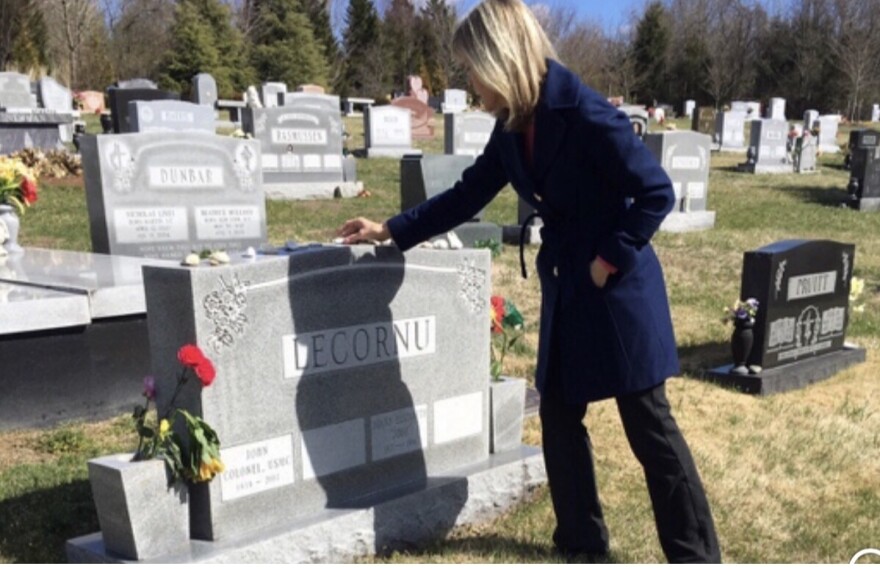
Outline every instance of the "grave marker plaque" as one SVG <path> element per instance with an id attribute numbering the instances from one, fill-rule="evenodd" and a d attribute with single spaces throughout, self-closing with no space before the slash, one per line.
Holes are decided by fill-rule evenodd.
<path id="1" fill-rule="evenodd" d="M 364 109 L 364 127 L 366 151 L 368 157 L 384 156 L 400 158 L 408 154 L 420 154 L 421 150 L 412 148 L 411 112 L 407 109 L 392 105 L 369 106 Z"/>
<path id="2" fill-rule="evenodd" d="M 169 132 L 194 131 L 215 134 L 215 113 L 212 107 L 182 101 L 164 100 L 156 101 L 130 101 L 129 106 L 129 123 L 132 132 L 146 133 L 151 132 Z"/>
<path id="3" fill-rule="evenodd" d="M 497 122 L 493 116 L 484 112 L 477 111 L 473 112 L 449 113 L 444 114 L 445 127 L 444 131 L 445 153 L 455 155 L 479 156 L 483 151 Z"/>
<path id="4" fill-rule="evenodd" d="M 130 88 L 123 88 L 111 87 L 107 91 L 112 120 L 112 132 L 118 134 L 132 132 L 132 128 L 129 117 L 129 102 L 136 101 L 179 100 L 180 96 L 176 93 L 167 92 L 156 89 Z"/>
<path id="5" fill-rule="evenodd" d="M 82 143 L 83 162 L 93 250 L 102 253 L 181 260 L 190 252 L 205 249 L 222 249 L 231 253 L 251 246 L 258 247 L 266 241 L 266 220 L 264 195 L 260 183 L 260 149 L 257 141 L 193 132 L 169 137 L 167 133 L 139 133 L 109 136 L 84 136 Z"/>

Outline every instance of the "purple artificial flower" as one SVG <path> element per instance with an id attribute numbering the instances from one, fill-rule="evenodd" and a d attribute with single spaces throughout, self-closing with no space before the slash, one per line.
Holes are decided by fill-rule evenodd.
<path id="1" fill-rule="evenodd" d="M 144 377 L 143 384 L 144 388 L 143 395 L 149 400 L 154 400 L 156 395 L 155 380 L 154 376 L 149 375 Z"/>

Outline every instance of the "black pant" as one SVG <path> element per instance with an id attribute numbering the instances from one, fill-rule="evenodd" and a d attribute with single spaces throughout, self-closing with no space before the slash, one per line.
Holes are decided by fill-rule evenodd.
<path id="1" fill-rule="evenodd" d="M 681 563 L 720 562 L 720 552 L 709 506 L 696 468 L 686 442 L 672 416 L 665 394 L 665 383 L 654 388 L 617 398 L 618 408 L 630 447 L 643 467 L 653 508 L 660 543 L 668 561 Z M 540 404 L 544 457 L 557 524 L 553 539 L 559 551 L 565 554 L 605 552 L 608 548 L 608 536 L 597 491 L 589 434 L 582 422 L 588 408 L 586 404 L 569 405 L 564 403 L 557 373 L 550 373 Z"/>

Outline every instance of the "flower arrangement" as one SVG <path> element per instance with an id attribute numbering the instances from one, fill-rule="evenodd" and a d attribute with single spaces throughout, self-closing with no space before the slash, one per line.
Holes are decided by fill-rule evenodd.
<path id="1" fill-rule="evenodd" d="M 12 205 L 17 209 L 20 215 L 24 214 L 27 207 L 31 206 L 38 199 L 37 190 L 37 178 L 33 171 L 19 160 L 6 156 L 0 156 L 0 204 Z"/>
<path id="2" fill-rule="evenodd" d="M 865 309 L 864 303 L 857 305 L 853 304 L 861 298 L 865 288 L 865 279 L 854 277 L 851 280 L 849 299 L 850 305 L 854 313 L 862 313 Z"/>
<path id="3" fill-rule="evenodd" d="M 508 351 L 512 349 L 523 333 L 524 320 L 521 314 L 511 301 L 500 296 L 492 296 L 490 300 L 490 312 L 492 339 L 490 346 L 491 367 L 490 372 L 493 381 L 499 381 L 502 372 L 504 359 Z"/>
<path id="4" fill-rule="evenodd" d="M 182 366 L 175 388 L 167 409 L 161 416 L 157 413 L 154 424 L 148 424 L 148 410 L 152 401 L 155 407 L 156 389 L 155 377 L 149 376 L 144 378 L 145 405 L 136 406 L 133 414 L 139 439 L 137 450 L 132 461 L 138 461 L 159 458 L 163 459 L 171 472 L 173 481 L 186 480 L 197 482 L 206 482 L 212 480 L 216 474 L 223 472 L 224 468 L 219 452 L 220 442 L 216 433 L 203 419 L 174 406 L 176 399 L 184 385 L 195 375 L 205 389 L 213 383 L 216 373 L 213 364 L 196 345 L 188 344 L 179 349 L 177 356 Z M 172 428 L 178 418 L 183 418 L 189 437 L 189 447 L 185 456 L 181 438 Z"/>
<path id="5" fill-rule="evenodd" d="M 753 323 L 758 311 L 759 302 L 754 298 L 749 298 L 744 301 L 738 300 L 731 306 L 725 308 L 724 313 L 723 322 L 733 322 L 734 324 Z"/>

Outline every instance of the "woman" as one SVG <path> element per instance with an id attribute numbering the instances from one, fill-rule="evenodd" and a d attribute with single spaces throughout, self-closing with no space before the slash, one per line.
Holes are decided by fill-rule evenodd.
<path id="1" fill-rule="evenodd" d="M 536 376 L 546 468 L 557 522 L 552 540 L 564 556 L 604 554 L 608 549 L 608 535 L 597 493 L 589 437 L 583 423 L 588 403 L 614 396 L 632 450 L 644 468 L 661 544 L 669 562 L 720 562 L 720 554 L 709 507 L 688 447 L 670 413 L 664 389 L 665 380 L 678 372 L 677 354 L 661 268 L 649 241 L 673 205 L 674 193 L 668 176 L 633 132 L 629 119 L 557 62 L 552 46 L 528 7 L 520 0 L 484 0 L 456 27 L 453 50 L 469 70 L 469 78 L 487 111 L 499 118 L 484 152 L 453 188 L 381 224 L 362 218 L 346 221 L 339 232 L 346 243 L 392 238 L 402 251 L 461 224 L 485 206 L 509 182 L 543 219 L 542 245 L 536 262 L 542 290 L 541 326 Z"/>

